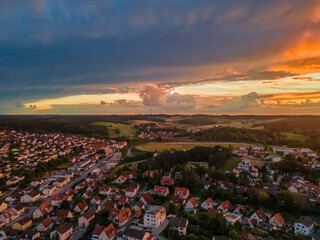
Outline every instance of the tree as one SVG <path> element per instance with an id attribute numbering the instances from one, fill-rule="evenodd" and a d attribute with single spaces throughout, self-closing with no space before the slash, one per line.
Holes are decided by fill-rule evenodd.
<path id="1" fill-rule="evenodd" d="M 212 224 L 211 224 L 214 234 L 219 235 L 224 235 L 226 232 L 228 228 L 226 221 L 226 220 L 222 214 L 220 213 L 216 215 L 215 215 L 212 220 Z"/>
<path id="2" fill-rule="evenodd" d="M 270 196 L 265 192 L 258 192 L 257 195 L 257 199 L 258 203 L 264 206 L 268 205 L 268 204 L 270 201 Z"/>
<path id="3" fill-rule="evenodd" d="M 287 190 L 280 192 L 277 196 L 277 203 L 280 208 L 287 211 L 291 211 L 294 210 L 295 205 L 295 201 L 293 196 L 291 192 Z"/>
<path id="4" fill-rule="evenodd" d="M 65 200 L 63 200 L 60 206 L 61 209 L 65 209 L 69 210 L 71 205 L 71 203 L 69 201 Z"/>

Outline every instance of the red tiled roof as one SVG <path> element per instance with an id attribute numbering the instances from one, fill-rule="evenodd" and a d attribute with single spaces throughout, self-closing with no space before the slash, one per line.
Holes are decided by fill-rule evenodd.
<path id="1" fill-rule="evenodd" d="M 111 239 L 116 236 L 117 233 L 115 228 L 113 224 L 111 224 L 103 230 L 107 236 L 109 240 L 110 239 Z"/>
<path id="2" fill-rule="evenodd" d="M 176 187 L 174 191 L 174 195 L 181 195 L 179 194 L 187 195 L 189 191 L 189 189 L 187 188 L 180 187 Z"/>
<path id="3" fill-rule="evenodd" d="M 259 219 L 263 219 L 266 218 L 266 213 L 262 210 L 264 209 L 260 209 L 255 212 Z"/>
<path id="4" fill-rule="evenodd" d="M 208 208 L 208 211 L 209 215 L 214 216 L 219 213 L 221 212 L 217 209 L 213 208 Z"/>
<path id="5" fill-rule="evenodd" d="M 142 198 L 149 204 L 153 202 L 153 198 L 151 194 L 152 193 L 147 192 L 147 193 L 142 194 L 140 198 L 141 199 Z"/>
<path id="6" fill-rule="evenodd" d="M 284 219 L 282 215 L 279 213 L 275 214 L 273 217 L 279 222 L 277 223 L 283 224 L 284 223 Z"/>
<path id="7" fill-rule="evenodd" d="M 96 225 L 92 233 L 92 234 L 97 235 L 99 236 L 105 228 L 105 227 L 100 225 Z"/>
<path id="8" fill-rule="evenodd" d="M 197 200 L 193 197 L 189 199 L 189 202 L 194 206 L 196 206 L 198 204 Z"/>
<path id="9" fill-rule="evenodd" d="M 227 200 L 223 202 L 222 201 L 221 205 L 223 209 L 230 209 L 228 208 L 232 205 L 231 204 L 229 200 Z"/>

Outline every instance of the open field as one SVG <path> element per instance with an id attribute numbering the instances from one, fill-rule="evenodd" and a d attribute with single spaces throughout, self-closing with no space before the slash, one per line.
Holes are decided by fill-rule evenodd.
<path id="1" fill-rule="evenodd" d="M 283 120 L 286 118 L 276 118 L 272 119 L 258 120 L 257 119 L 256 124 L 259 124 L 272 123 Z"/>
<path id="2" fill-rule="evenodd" d="M 129 170 L 133 170 L 136 171 L 137 169 L 138 164 L 147 160 L 141 160 L 139 161 L 138 161 L 127 163 L 122 164 L 115 167 L 112 171 L 113 173 L 118 171 L 120 169 L 126 166 L 127 166 L 131 169 Z"/>
<path id="3" fill-rule="evenodd" d="M 289 140 L 296 141 L 304 141 L 306 140 L 306 136 L 302 135 L 302 134 L 286 133 L 280 133 L 285 136 L 287 136 L 285 137 Z"/>
<path id="4" fill-rule="evenodd" d="M 201 146 L 212 147 L 218 145 L 226 147 L 230 147 L 228 146 L 231 145 L 234 147 L 248 147 L 251 145 L 250 144 L 242 143 L 238 143 L 218 142 L 170 142 L 166 143 L 160 142 L 153 142 L 145 144 L 135 147 L 140 150 L 155 152 L 153 151 L 161 151 L 174 149 L 178 150 L 185 149 L 187 150 L 195 147 L 196 146 Z M 252 147 L 254 145 L 252 144 L 251 144 Z"/>
<path id="5" fill-rule="evenodd" d="M 122 123 L 104 122 L 94 122 L 93 125 L 95 125 L 104 126 L 108 128 L 108 132 L 111 138 L 113 137 L 126 136 L 134 136 L 136 132 L 132 125 L 122 124 Z"/>

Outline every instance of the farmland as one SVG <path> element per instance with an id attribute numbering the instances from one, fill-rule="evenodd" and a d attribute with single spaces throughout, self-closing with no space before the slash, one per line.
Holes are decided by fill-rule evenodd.
<path id="1" fill-rule="evenodd" d="M 157 151 L 161 151 L 174 149 L 178 150 L 185 149 L 187 150 L 195 147 L 196 146 L 201 146 L 212 147 L 218 145 L 222 146 L 227 147 L 230 145 L 234 147 L 249 147 L 250 145 L 251 144 L 240 143 L 236 143 L 216 142 L 171 142 L 167 143 L 159 142 L 153 142 L 145 144 L 138 146 L 137 145 L 137 149 L 147 151 L 153 151 L 151 152 Z"/>
<path id="2" fill-rule="evenodd" d="M 108 131 L 109 134 L 111 138 L 116 137 L 124 136 L 128 137 L 133 136 L 136 134 L 136 130 L 134 129 L 132 125 L 128 124 L 119 123 L 109 122 L 94 122 L 93 125 L 103 126 L 107 127 Z"/>

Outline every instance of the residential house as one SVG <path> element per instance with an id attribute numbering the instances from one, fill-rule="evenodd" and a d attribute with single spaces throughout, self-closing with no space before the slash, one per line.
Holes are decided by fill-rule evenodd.
<path id="1" fill-rule="evenodd" d="M 95 217 L 95 213 L 94 212 L 89 210 L 88 212 L 87 212 L 82 216 L 78 219 L 78 223 L 79 227 L 85 228 L 89 226 L 89 224 L 93 221 Z"/>
<path id="2" fill-rule="evenodd" d="M 141 200 L 144 204 L 148 205 L 146 204 L 151 204 L 153 202 L 153 198 L 151 193 L 149 192 L 147 192 L 143 194 L 140 196 L 140 202 Z"/>
<path id="3" fill-rule="evenodd" d="M 55 214 L 55 216 L 65 219 L 63 218 L 73 218 L 73 215 L 71 211 L 63 209 L 58 209 Z"/>
<path id="4" fill-rule="evenodd" d="M 44 183 L 44 180 L 40 178 L 35 178 L 37 179 L 33 179 L 33 181 L 29 184 L 34 187 L 35 187 L 39 185 Z"/>
<path id="5" fill-rule="evenodd" d="M 213 208 L 208 208 L 208 214 L 214 217 L 215 216 L 219 213 L 220 213 L 220 210 Z"/>
<path id="6" fill-rule="evenodd" d="M 169 188 L 165 186 L 160 186 L 156 185 L 155 187 L 154 185 L 153 192 L 154 194 L 166 197 L 169 193 Z"/>
<path id="7" fill-rule="evenodd" d="M 221 211 L 222 213 L 226 213 L 229 209 L 231 206 L 231 204 L 229 200 L 225 200 L 227 201 L 222 202 L 218 207 L 217 209 Z"/>
<path id="8" fill-rule="evenodd" d="M 258 229 L 265 232 L 270 232 L 270 231 L 275 229 L 275 226 L 267 222 L 259 222 L 256 227 Z"/>
<path id="9" fill-rule="evenodd" d="M 277 213 L 272 217 L 270 218 L 269 223 L 278 228 L 282 228 L 284 224 L 285 221 L 282 215 L 280 214 L 282 213 Z"/>
<path id="10" fill-rule="evenodd" d="M 32 191 L 32 192 L 24 194 L 20 199 L 20 202 L 23 203 L 30 203 L 36 201 L 40 198 L 40 193 L 36 191 Z"/>
<path id="11" fill-rule="evenodd" d="M 186 200 L 188 197 L 190 193 L 188 188 L 180 187 L 176 187 L 174 191 L 174 196 L 178 196 L 183 199 Z"/>
<path id="12" fill-rule="evenodd" d="M 200 180 L 199 183 L 203 188 L 203 189 L 208 190 L 209 189 L 211 185 L 211 181 L 207 180 Z"/>
<path id="13" fill-rule="evenodd" d="M 238 221 L 241 219 L 240 216 L 229 212 L 225 214 L 224 215 L 224 216 L 226 220 L 229 225 L 233 225 Z"/>
<path id="14" fill-rule="evenodd" d="M 250 219 L 255 219 L 258 223 L 261 222 L 265 221 L 267 216 L 266 217 L 266 213 L 262 210 L 264 209 L 260 209 L 258 210 L 254 213 L 251 215 Z"/>
<path id="15" fill-rule="evenodd" d="M 118 201 L 118 204 L 123 205 L 127 204 L 129 200 L 128 197 L 124 196 L 120 196 L 115 199 Z"/>
<path id="16" fill-rule="evenodd" d="M 89 206 L 89 210 L 90 210 L 96 213 L 100 212 L 102 209 L 101 205 L 99 204 L 90 204 Z"/>
<path id="17" fill-rule="evenodd" d="M 220 188 L 225 190 L 230 189 L 230 184 L 228 182 L 224 181 L 218 181 L 217 186 Z"/>
<path id="18" fill-rule="evenodd" d="M 174 184 L 174 179 L 171 178 L 167 178 L 163 177 L 160 182 L 161 185 L 168 186 L 173 186 Z"/>
<path id="19" fill-rule="evenodd" d="M 126 208 L 122 210 L 120 210 L 120 211 L 117 215 L 114 220 L 116 224 L 120 227 L 124 226 L 131 218 L 132 217 L 132 213 L 130 209 L 131 208 Z"/>
<path id="20" fill-rule="evenodd" d="M 60 206 L 61 203 L 65 200 L 67 201 L 71 201 L 72 200 L 72 196 L 70 195 L 65 194 L 62 194 L 58 195 L 54 195 L 51 200 L 51 204 L 54 206 Z"/>
<path id="21" fill-rule="evenodd" d="M 66 193 L 68 195 L 74 195 L 77 191 L 74 189 L 71 188 L 67 190 Z"/>
<path id="22" fill-rule="evenodd" d="M 136 178 L 136 172 L 132 171 L 123 171 L 123 174 L 122 175 L 127 179 L 131 179 L 129 180 L 134 179 Z"/>
<path id="23" fill-rule="evenodd" d="M 80 213 L 80 214 L 85 212 L 88 208 L 88 204 L 84 201 L 80 202 L 79 202 L 74 209 L 74 210 L 76 213 Z"/>
<path id="24" fill-rule="evenodd" d="M 116 237 L 117 233 L 115 228 L 113 224 L 111 224 L 107 226 L 109 227 L 102 226 L 100 225 L 96 225 L 92 233 L 92 235 L 91 240 L 111 240 L 116 239 Z"/>
<path id="25" fill-rule="evenodd" d="M 52 196 L 54 194 L 57 187 L 54 185 L 49 185 L 49 186 L 45 188 L 42 190 L 42 194 L 46 196 Z"/>
<path id="26" fill-rule="evenodd" d="M 0 203 L 0 212 L 2 212 L 7 209 L 7 203 L 6 203 L 2 201 Z"/>
<path id="27" fill-rule="evenodd" d="M 16 236 L 17 234 L 18 233 L 14 230 L 13 230 L 11 226 L 7 226 L 9 227 L 2 228 L 0 231 L 0 238 L 1 240 L 10 239 L 12 237 Z"/>
<path id="28" fill-rule="evenodd" d="M 164 178 L 171 178 L 171 173 L 169 172 L 164 172 L 163 175 Z"/>
<path id="29" fill-rule="evenodd" d="M 24 213 L 25 212 L 25 208 L 24 205 L 23 205 L 20 203 L 19 203 L 15 205 L 11 208 L 17 215 L 20 215 Z"/>
<path id="30" fill-rule="evenodd" d="M 90 199 L 93 195 L 93 192 L 89 191 L 87 191 L 81 196 L 86 199 Z"/>
<path id="31" fill-rule="evenodd" d="M 197 207 L 198 205 L 198 204 L 197 200 L 193 197 L 191 198 L 187 201 L 187 202 L 185 207 L 191 209 L 193 209 Z"/>
<path id="32" fill-rule="evenodd" d="M 65 184 L 66 186 L 67 182 L 66 178 L 59 178 L 53 182 L 53 185 L 59 188 L 62 188 Z"/>
<path id="33" fill-rule="evenodd" d="M 213 202 L 212 198 L 210 198 L 206 199 L 203 203 L 202 201 L 201 207 L 207 210 L 213 206 L 214 200 Z"/>
<path id="34" fill-rule="evenodd" d="M 99 188 L 99 194 L 102 195 L 108 195 L 106 196 L 110 195 L 111 189 L 112 188 L 105 186 L 103 186 Z"/>
<path id="35" fill-rule="evenodd" d="M 44 232 L 52 228 L 53 224 L 53 222 L 50 217 L 48 217 L 44 219 L 37 227 L 37 231 L 42 232 Z"/>
<path id="36" fill-rule="evenodd" d="M 90 203 L 93 204 L 100 204 L 101 202 L 101 201 L 98 195 L 96 195 L 91 199 Z"/>
<path id="37" fill-rule="evenodd" d="M 144 227 L 159 227 L 159 226 L 166 218 L 166 210 L 164 207 L 160 206 L 153 206 L 153 207 L 146 211 L 144 217 Z"/>
<path id="38" fill-rule="evenodd" d="M 50 233 L 50 239 L 59 240 L 65 240 L 69 238 L 72 235 L 73 231 L 73 225 L 70 223 L 64 223 L 61 225 L 55 230 Z"/>
<path id="39" fill-rule="evenodd" d="M 125 196 L 129 198 L 131 198 L 135 197 L 137 193 L 137 189 L 135 188 L 128 187 L 130 188 L 126 188 L 125 191 Z"/>
<path id="40" fill-rule="evenodd" d="M 23 231 L 22 235 L 21 233 L 21 238 L 19 239 L 24 240 L 34 240 L 40 237 L 40 233 L 38 231 L 33 229 L 34 230 L 27 230 Z"/>
<path id="41" fill-rule="evenodd" d="M 145 206 L 144 202 L 143 202 L 139 200 L 139 201 L 135 203 L 135 205 L 131 208 L 135 211 L 139 211 L 138 210 L 146 208 L 145 207 Z"/>
<path id="42" fill-rule="evenodd" d="M 170 196 L 170 202 L 171 202 L 176 205 L 179 205 L 180 206 L 185 204 L 186 200 L 185 200 L 178 196 Z"/>
<path id="43" fill-rule="evenodd" d="M 294 230 L 295 234 L 310 235 L 312 234 L 314 230 L 315 222 L 309 217 L 305 216 L 301 216 L 294 224 Z"/>
<path id="44" fill-rule="evenodd" d="M 232 213 L 241 217 L 242 218 L 247 215 L 247 211 L 245 206 L 239 204 L 238 203 Z"/>
<path id="45" fill-rule="evenodd" d="M 2 223 L 7 224 L 13 221 L 20 216 L 18 214 L 17 215 L 11 208 L 6 210 L 2 213 L 1 212 L 0 218 L 0 222 L 4 222 Z"/>
<path id="46" fill-rule="evenodd" d="M 19 231 L 23 231 L 28 228 L 32 225 L 32 219 L 28 217 L 25 217 L 21 219 L 13 224 L 12 227 L 13 229 Z"/>
<path id="47" fill-rule="evenodd" d="M 154 171 L 146 171 L 143 173 L 143 177 L 153 177 L 154 175 Z"/>
<path id="48" fill-rule="evenodd" d="M 236 149 L 232 151 L 232 154 L 239 157 L 247 157 L 248 155 L 248 150 L 244 148 L 240 148 L 242 149 Z"/>
<path id="49" fill-rule="evenodd" d="M 124 231 L 119 233 L 117 239 L 120 240 L 154 240 L 154 237 L 149 233 L 142 230 L 140 230 L 133 228 L 127 227 Z"/>
<path id="50" fill-rule="evenodd" d="M 33 219 L 41 218 L 48 215 L 52 212 L 53 212 L 53 207 L 50 201 L 49 201 L 42 203 L 33 213 Z"/>
<path id="51" fill-rule="evenodd" d="M 188 223 L 189 225 L 188 219 L 181 217 L 171 217 L 169 220 L 169 228 L 171 228 L 175 230 L 181 235 L 186 235 L 187 233 Z"/>
<path id="52" fill-rule="evenodd" d="M 115 178 L 114 183 L 118 184 L 122 184 L 127 181 L 127 178 L 122 175 L 120 175 L 116 180 Z"/>

